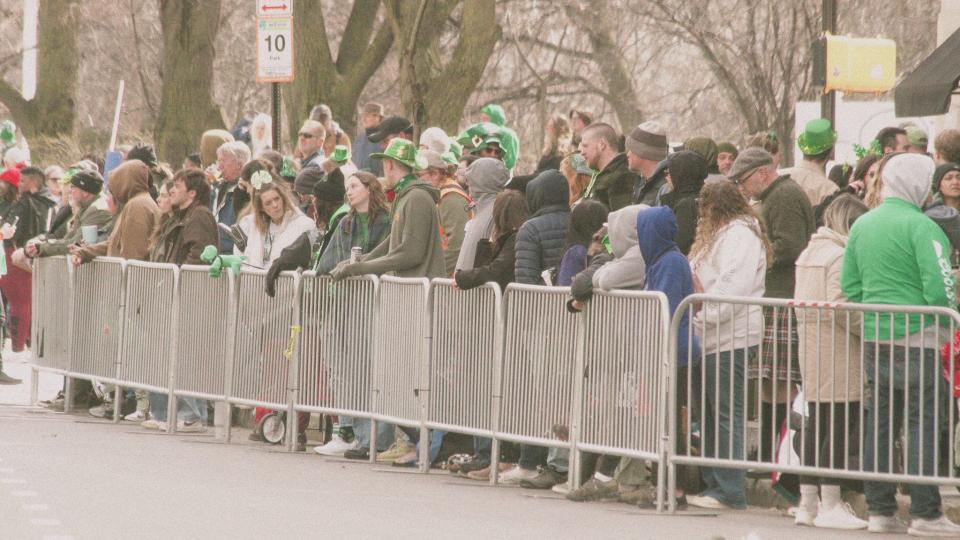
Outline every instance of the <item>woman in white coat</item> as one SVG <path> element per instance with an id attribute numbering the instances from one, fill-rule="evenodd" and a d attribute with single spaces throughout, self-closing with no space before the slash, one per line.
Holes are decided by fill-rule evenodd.
<path id="1" fill-rule="evenodd" d="M 273 173 L 267 170 L 260 170 L 253 174 L 250 182 L 253 194 L 251 212 L 241 220 L 241 227 L 248 235 L 247 244 L 243 252 L 247 264 L 253 267 L 267 269 L 285 248 L 289 246 L 305 232 L 315 229 L 315 222 L 298 209 L 287 186 Z"/>

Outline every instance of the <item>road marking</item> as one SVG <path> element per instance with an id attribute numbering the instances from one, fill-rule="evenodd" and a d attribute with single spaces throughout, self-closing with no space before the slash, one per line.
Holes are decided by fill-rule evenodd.
<path id="1" fill-rule="evenodd" d="M 36 491 L 28 490 L 21 490 L 19 491 L 14 491 L 10 494 L 17 497 L 35 497 L 39 495 Z"/>
<path id="2" fill-rule="evenodd" d="M 32 518 L 30 521 L 32 524 L 42 526 L 57 526 L 61 524 L 60 520 L 53 518 Z"/>
<path id="3" fill-rule="evenodd" d="M 0 479 L 0 483 L 7 484 L 25 484 L 28 482 L 24 479 L 10 478 L 3 478 L 5 479 Z"/>
<path id="4" fill-rule="evenodd" d="M 25 511 L 45 511 L 49 509 L 49 506 L 45 504 L 23 504 L 22 507 Z"/>

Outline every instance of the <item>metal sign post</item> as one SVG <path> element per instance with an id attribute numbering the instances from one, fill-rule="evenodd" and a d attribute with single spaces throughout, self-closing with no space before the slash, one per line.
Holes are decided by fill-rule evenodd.
<path id="1" fill-rule="evenodd" d="M 257 0 L 257 66 L 256 79 L 258 83 L 271 83 L 272 123 L 272 148 L 279 151 L 281 147 L 281 108 L 279 83 L 294 81 L 292 0 Z"/>

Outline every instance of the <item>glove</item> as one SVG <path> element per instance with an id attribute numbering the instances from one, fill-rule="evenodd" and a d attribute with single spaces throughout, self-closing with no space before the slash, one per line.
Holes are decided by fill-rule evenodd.
<path id="1" fill-rule="evenodd" d="M 268 297 L 273 298 L 275 297 L 275 283 L 280 274 L 283 270 L 279 260 L 276 260 L 270 267 L 265 277 L 265 292 Z"/>
<path id="2" fill-rule="evenodd" d="M 266 275 L 265 284 L 265 291 L 268 296 L 273 298 L 275 294 L 275 283 L 281 272 L 285 271 L 302 269 L 308 267 L 310 263 L 312 253 L 309 233 L 304 233 L 289 246 L 281 251 L 281 253 L 278 257 L 271 265 Z"/>
<path id="3" fill-rule="evenodd" d="M 340 261 L 335 268 L 330 271 L 330 275 L 334 281 L 338 281 L 351 276 L 355 274 L 354 273 L 351 268 L 353 265 L 348 261 Z"/>

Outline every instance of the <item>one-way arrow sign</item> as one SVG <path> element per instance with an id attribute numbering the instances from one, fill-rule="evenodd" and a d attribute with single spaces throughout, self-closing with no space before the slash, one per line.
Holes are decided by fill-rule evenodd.
<path id="1" fill-rule="evenodd" d="M 257 0 L 257 17 L 288 17 L 292 15 L 292 2 L 289 0 Z"/>

